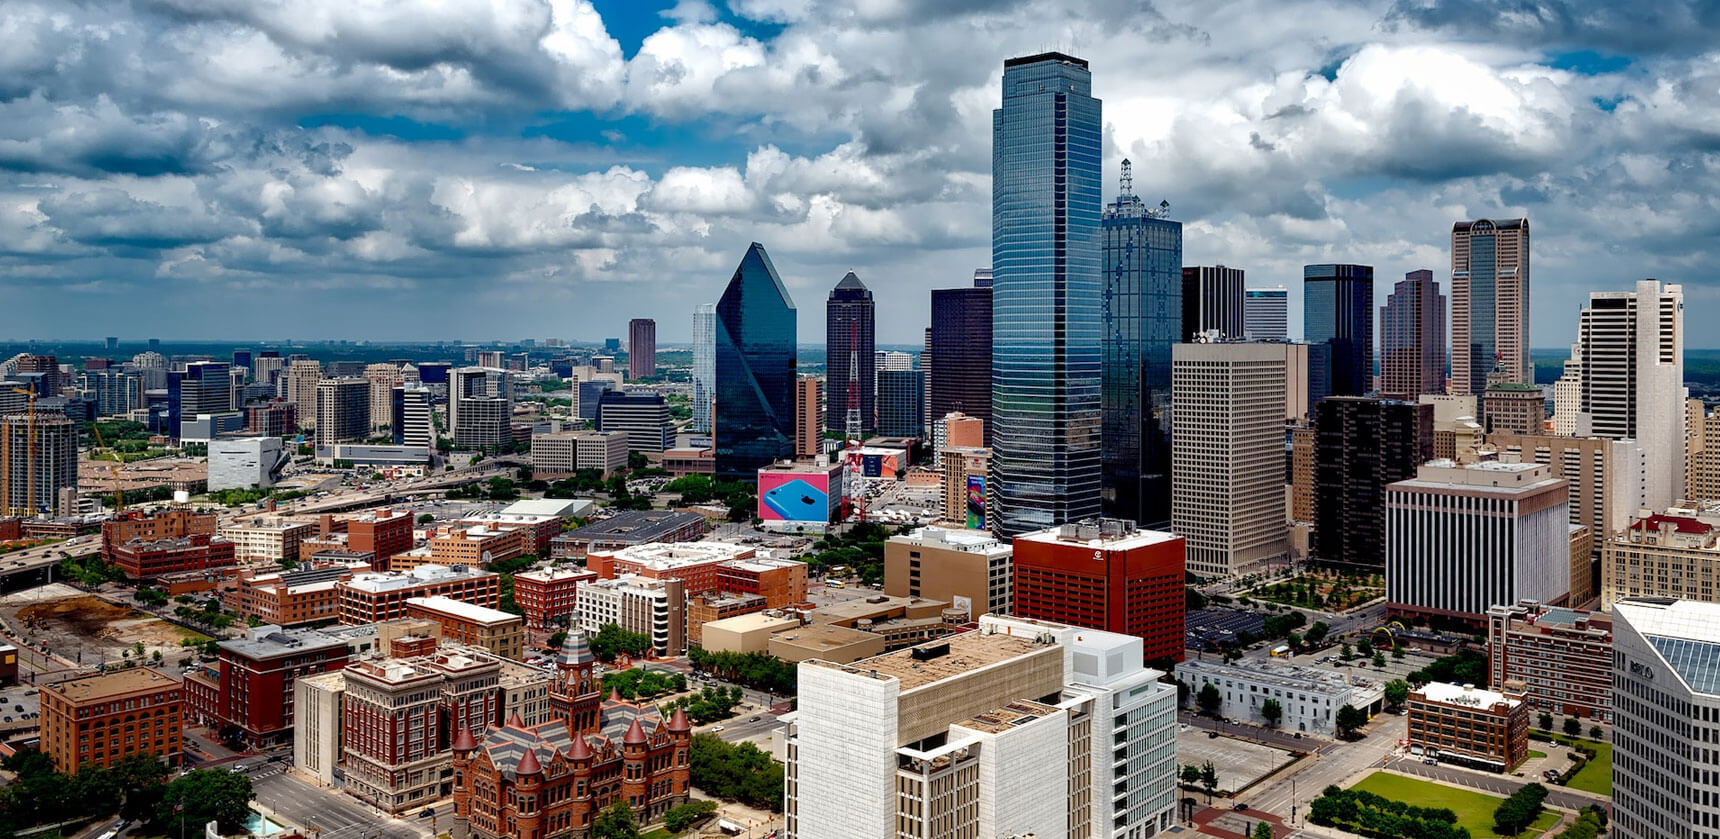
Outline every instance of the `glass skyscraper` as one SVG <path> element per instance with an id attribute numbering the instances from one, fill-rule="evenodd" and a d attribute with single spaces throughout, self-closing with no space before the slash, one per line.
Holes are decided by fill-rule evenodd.
<path id="1" fill-rule="evenodd" d="M 827 301 L 826 428 L 847 433 L 848 412 L 851 402 L 857 407 L 861 436 L 876 429 L 875 382 L 875 304 L 872 293 L 853 272 L 848 272 L 831 291 Z"/>
<path id="2" fill-rule="evenodd" d="M 1322 264 L 1304 266 L 1304 338 L 1310 344 L 1327 344 L 1330 352 L 1330 396 L 1363 396 L 1371 392 L 1374 363 L 1373 336 L 1374 303 L 1372 266 L 1347 264 Z"/>
<path id="3" fill-rule="evenodd" d="M 929 370 L 923 357 L 922 368 L 926 374 L 927 410 L 925 421 L 929 425 L 952 411 L 983 420 L 987 440 L 993 434 L 991 381 L 993 327 L 991 271 L 976 271 L 973 286 L 932 290 L 929 354 L 934 361 Z"/>
<path id="4" fill-rule="evenodd" d="M 1500 383 L 1532 383 L 1534 379 L 1528 349 L 1530 260 L 1529 229 L 1527 219 L 1476 220 L 1455 223 L 1452 230 L 1451 329 L 1451 392 L 1459 395 L 1484 392 L 1495 369 L 1504 375 L 1494 380 Z"/>
<path id="5" fill-rule="evenodd" d="M 1092 97 L 1088 62 L 1057 52 L 1005 60 L 1001 107 L 993 113 L 993 450 L 990 480 L 994 489 L 999 531 L 1008 536 L 1097 515 L 1100 511 L 1100 349 L 1102 282 L 1100 265 L 1101 155 L 1101 102 Z"/>
<path id="6" fill-rule="evenodd" d="M 762 245 L 754 242 L 743 257 L 716 307 L 714 440 L 716 473 L 725 478 L 752 480 L 758 468 L 792 456 L 794 427 L 793 394 L 796 376 L 796 308 Z"/>
<path id="7" fill-rule="evenodd" d="M 1103 406 L 1102 507 L 1107 517 L 1135 520 L 1144 527 L 1166 529 L 1171 519 L 1171 348 L 1180 341 L 1182 309 L 1182 223 L 1166 218 L 1168 204 L 1150 208 L 1133 194 L 1127 159 L 1117 200 L 1106 206 L 1102 217 L 1104 284 L 1103 297 Z"/>
<path id="8" fill-rule="evenodd" d="M 693 382 L 692 421 L 692 431 L 706 433 L 711 431 L 713 397 L 715 392 L 715 337 L 716 305 L 707 303 L 697 305 L 693 314 L 692 376 Z"/>

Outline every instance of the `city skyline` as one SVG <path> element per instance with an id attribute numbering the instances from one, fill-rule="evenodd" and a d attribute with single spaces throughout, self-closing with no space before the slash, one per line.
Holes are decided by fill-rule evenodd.
<path id="1" fill-rule="evenodd" d="M 1119 19 L 1075 7 L 1023 26 L 1025 9 L 854 15 L 867 45 L 826 35 L 838 16 L 745 3 L 571 3 L 553 16 L 546 5 L 520 0 L 483 16 L 451 5 L 447 12 L 472 39 L 414 38 L 395 15 L 331 7 L 312 31 L 272 8 L 178 16 L 141 7 L 97 20 L 74 8 L 56 23 L 22 3 L 0 13 L 33 48 L 18 55 L 19 96 L 4 104 L 12 149 L 0 157 L 0 227 L 13 243 L 0 265 L 26 324 L 6 337 L 128 334 L 140 314 L 164 321 L 151 335 L 205 339 L 226 322 L 271 316 L 307 339 L 356 336 L 424 340 L 442 335 L 603 334 L 598 312 L 633 308 L 644 286 L 665 343 L 688 340 L 685 310 L 717 295 L 733 254 L 755 239 L 771 247 L 791 293 L 803 296 L 857 270 L 880 296 L 880 343 L 916 345 L 930 288 L 956 286 L 987 260 L 985 95 L 996 88 L 999 58 L 1068 42 L 1097 70 L 1095 97 L 1111 101 L 1103 150 L 1107 188 L 1125 155 L 1136 161 L 1137 192 L 1188 225 L 1188 263 L 1240 265 L 1255 285 L 1291 285 L 1300 264 L 1369 263 L 1384 277 L 1447 265 L 1445 233 L 1454 219 L 1534 217 L 1538 227 L 1536 309 L 1574 311 L 1591 288 L 1618 288 L 1648 277 L 1685 285 L 1696 318 L 1717 304 L 1700 266 L 1712 261 L 1698 222 L 1669 216 L 1648 226 L 1613 225 L 1617 207 L 1674 208 L 1713 191 L 1699 152 L 1706 102 L 1659 92 L 1701 86 L 1705 65 L 1687 56 L 1693 31 L 1668 17 L 1634 23 L 1642 37 L 1620 41 L 1612 11 L 1566 26 L 1534 22 L 1483 32 L 1424 8 L 1381 2 L 1343 13 L 1288 3 L 1249 17 L 1190 7 Z M 1575 339 L 1567 317 L 1534 320 L 1529 345 L 1555 347 Z M 253 56 L 273 56 L 278 93 L 266 102 L 233 91 L 263 72 Z M 118 50 L 143 55 L 164 77 L 113 75 Z M 934 56 L 909 48 L 922 36 L 955 46 Z M 815 343 L 821 331 L 809 318 L 800 337 Z M 699 59 L 726 49 L 727 63 Z"/>

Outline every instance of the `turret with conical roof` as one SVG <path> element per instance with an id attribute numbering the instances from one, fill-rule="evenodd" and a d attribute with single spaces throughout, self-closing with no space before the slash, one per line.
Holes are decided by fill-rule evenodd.
<path id="1" fill-rule="evenodd" d="M 599 733 L 601 729 L 601 702 L 600 687 L 595 676 L 596 659 L 590 649 L 585 632 L 577 627 L 568 631 L 567 637 L 555 658 L 557 677 L 551 689 L 551 704 L 566 721 L 573 734 Z"/>

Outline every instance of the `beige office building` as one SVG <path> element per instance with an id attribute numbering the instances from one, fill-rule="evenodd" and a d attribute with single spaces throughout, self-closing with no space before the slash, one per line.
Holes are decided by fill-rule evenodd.
<path id="1" fill-rule="evenodd" d="M 1568 483 L 1570 523 L 1587 527 L 1594 534 L 1597 545 L 1626 526 L 1634 514 L 1649 503 L 1642 484 L 1643 452 L 1633 441 L 1585 437 L 1496 433 L 1486 437 L 1487 444 L 1496 449 L 1501 460 L 1547 464 Z"/>
<path id="2" fill-rule="evenodd" d="M 369 413 L 370 395 L 369 384 L 362 378 L 351 377 L 320 380 L 316 386 L 316 443 L 321 446 L 366 439 L 369 431 Z"/>
<path id="3" fill-rule="evenodd" d="M 1451 251 L 1451 366 L 1450 393 L 1461 395 L 1483 393 L 1496 367 L 1502 372 L 1497 381 L 1531 384 L 1534 380 L 1528 346 L 1530 287 L 1530 227 L 1526 218 L 1463 221 L 1453 224 Z"/>
<path id="4" fill-rule="evenodd" d="M 242 522 L 220 526 L 220 536 L 233 543 L 235 561 L 241 563 L 280 563 L 289 559 L 298 561 L 301 541 L 317 532 L 314 523 L 279 519 L 267 519 Z"/>
<path id="5" fill-rule="evenodd" d="M 990 448 L 949 446 L 941 450 L 941 467 L 942 521 L 953 526 L 965 526 L 988 530 L 991 522 L 989 498 L 986 490 L 991 452 Z M 971 478 L 979 478 L 977 493 L 970 490 Z"/>
<path id="6" fill-rule="evenodd" d="M 825 388 L 825 378 L 816 376 L 801 376 L 796 379 L 794 397 L 794 433 L 795 457 L 800 458 L 812 458 L 820 453 L 825 426 L 823 409 Z"/>
<path id="7" fill-rule="evenodd" d="M 1704 415 L 1698 400 L 1691 400 L 1697 404 L 1691 408 L 1693 414 L 1690 441 L 1690 476 L 1688 480 L 1687 498 L 1700 502 L 1720 502 L 1720 408 Z"/>
<path id="8" fill-rule="evenodd" d="M 757 612 L 708 622 L 703 625 L 701 645 L 707 652 L 769 653 L 771 636 L 776 633 L 794 630 L 800 626 L 800 620 L 778 613 Z"/>
<path id="9" fill-rule="evenodd" d="M 1720 602 L 1715 586 L 1720 575 L 1720 516 L 1696 513 L 1691 510 L 1670 510 L 1664 513 L 1634 520 L 1624 531 L 1605 541 L 1602 551 L 1602 608 L 1609 611 L 1615 603 L 1628 598 L 1657 597 L 1713 603 Z"/>
<path id="10" fill-rule="evenodd" d="M 294 406 L 297 425 L 303 430 L 314 429 L 317 419 L 317 386 L 322 377 L 322 365 L 317 360 L 293 360 L 285 372 L 286 382 L 286 399 Z"/>
<path id="11" fill-rule="evenodd" d="M 1184 343 L 1173 346 L 1173 409 L 1177 427 L 1172 446 L 1172 531 L 1186 538 L 1188 570 L 1204 577 L 1226 577 L 1286 560 L 1290 548 L 1283 504 L 1285 394 L 1286 390 L 1285 353 L 1283 345 L 1246 343 Z"/>
<path id="12" fill-rule="evenodd" d="M 971 620 L 983 614 L 1010 614 L 1013 610 L 1012 546 L 986 531 L 948 528 L 933 526 L 890 538 L 885 544 L 885 594 L 896 597 L 919 597 L 950 602 L 953 607 L 967 610 Z"/>
<path id="13" fill-rule="evenodd" d="M 551 479 L 570 476 L 579 471 L 596 470 L 606 476 L 625 470 L 628 462 L 629 433 L 625 431 L 607 431 L 579 430 L 533 435 L 530 454 L 534 477 Z"/>
<path id="14" fill-rule="evenodd" d="M 369 413 L 371 430 L 378 430 L 389 427 L 393 410 L 393 388 L 404 385 L 407 380 L 401 366 L 388 363 L 378 363 L 366 366 L 364 376 L 369 388 Z"/>

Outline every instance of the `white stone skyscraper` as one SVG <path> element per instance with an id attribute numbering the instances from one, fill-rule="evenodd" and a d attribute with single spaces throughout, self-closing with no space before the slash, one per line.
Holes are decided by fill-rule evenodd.
<path id="1" fill-rule="evenodd" d="M 700 304 L 695 307 L 693 315 L 693 370 L 692 431 L 709 434 L 712 430 L 712 407 L 715 390 L 715 360 L 716 304 Z"/>
<path id="2" fill-rule="evenodd" d="M 1580 359 L 1579 414 L 1576 425 L 1592 435 L 1611 439 L 1635 439 L 1645 452 L 1644 492 L 1650 509 L 1660 510 L 1672 505 L 1683 494 L 1686 435 L 1686 390 L 1683 375 L 1683 287 L 1650 279 L 1637 282 L 1634 292 L 1591 292 L 1589 305 L 1581 311 L 1577 345 L 1572 357 Z"/>

